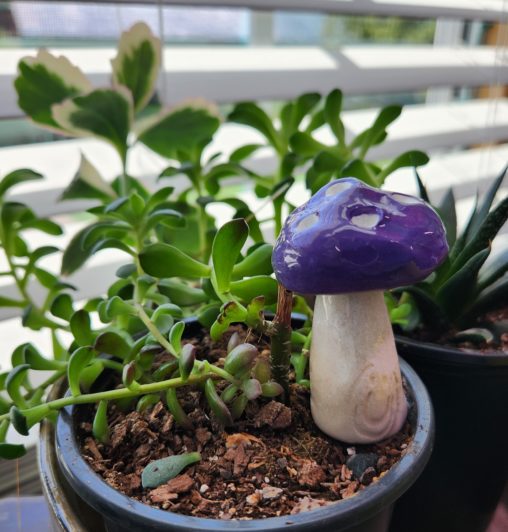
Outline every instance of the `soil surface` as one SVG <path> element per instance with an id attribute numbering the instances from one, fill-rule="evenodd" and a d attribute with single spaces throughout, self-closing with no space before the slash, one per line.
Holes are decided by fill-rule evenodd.
<path id="1" fill-rule="evenodd" d="M 475 322 L 471 327 L 481 327 L 491 329 L 496 333 L 493 342 L 488 342 L 474 343 L 470 341 L 460 341 L 454 340 L 454 336 L 459 332 L 459 329 L 452 329 L 443 333 L 438 334 L 434 331 L 427 328 L 419 329 L 410 333 L 402 333 L 403 335 L 419 341 L 434 343 L 453 348 L 457 348 L 480 353 L 499 352 L 508 354 L 508 305 L 499 309 L 491 311 L 478 317 Z"/>
<path id="2" fill-rule="evenodd" d="M 314 425 L 310 414 L 309 391 L 292 383 L 292 397 L 288 406 L 267 398 L 249 404 L 242 418 L 226 430 L 213 418 L 199 388 L 184 388 L 178 392 L 181 403 L 194 425 L 194 431 L 185 431 L 176 425 L 172 416 L 161 401 L 143 412 L 122 413 L 113 406 L 109 410 L 110 445 L 99 444 L 92 436 L 91 424 L 95 407 L 82 407 L 78 429 L 83 455 L 92 468 L 114 488 L 146 504 L 178 513 L 207 518 L 244 520 L 295 514 L 351 497 L 379 479 L 404 455 L 412 439 L 412 425 L 408 420 L 398 435 L 374 445 L 347 445 L 327 437 Z M 191 451 L 200 451 L 202 459 L 165 484 L 153 489 L 142 489 L 141 474 L 146 465 L 156 459 Z M 227 334 L 221 343 L 214 345 L 208 337 L 192 342 L 200 346 L 201 355 L 212 361 L 220 360 L 226 353 Z M 414 417 L 414 406 L 410 397 L 410 420 Z M 269 351 L 265 348 L 260 356 L 269 356 Z"/>

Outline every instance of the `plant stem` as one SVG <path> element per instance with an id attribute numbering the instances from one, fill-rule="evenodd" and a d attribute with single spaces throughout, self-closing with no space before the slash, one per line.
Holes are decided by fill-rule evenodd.
<path id="1" fill-rule="evenodd" d="M 272 324 L 271 339 L 271 362 L 272 376 L 275 381 L 281 385 L 284 390 L 284 396 L 283 398 L 286 403 L 289 399 L 289 377 L 291 346 L 291 321 L 292 299 L 292 292 L 286 289 L 280 283 L 278 286 L 278 293 L 277 310 Z"/>

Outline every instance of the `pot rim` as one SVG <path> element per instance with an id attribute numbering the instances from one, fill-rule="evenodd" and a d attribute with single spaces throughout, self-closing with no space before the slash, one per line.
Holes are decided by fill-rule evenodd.
<path id="1" fill-rule="evenodd" d="M 508 353 L 501 351 L 495 351 L 479 352 L 471 350 L 452 347 L 430 342 L 425 342 L 398 334 L 395 337 L 397 348 L 402 348 L 404 351 L 400 354 L 407 357 L 408 353 L 404 349 L 408 347 L 416 349 L 419 355 L 438 360 L 443 363 L 465 366 L 508 366 Z M 416 354 L 412 350 L 411 355 Z"/>
<path id="2" fill-rule="evenodd" d="M 434 419 L 432 406 L 427 391 L 419 378 L 406 362 L 400 359 L 401 367 L 416 404 L 415 434 L 412 442 L 406 453 L 396 465 L 373 485 L 369 486 L 353 497 L 328 506 L 294 515 L 243 521 L 237 520 L 227 521 L 189 516 L 158 509 L 131 498 L 114 489 L 92 470 L 81 454 L 74 434 L 73 407 L 63 409 L 58 419 L 56 429 L 56 449 L 59 464 L 65 477 L 75 491 L 96 510 L 115 520 L 127 519 L 141 524 L 145 527 L 158 530 L 171 524 L 171 530 L 182 532 L 189 532 L 197 530 L 218 531 L 243 530 L 262 530 L 271 531 L 307 529 L 309 525 L 318 523 L 324 527 L 333 522 L 334 526 L 351 526 L 369 519 L 391 504 L 407 490 L 423 470 L 431 454 L 434 436 Z"/>

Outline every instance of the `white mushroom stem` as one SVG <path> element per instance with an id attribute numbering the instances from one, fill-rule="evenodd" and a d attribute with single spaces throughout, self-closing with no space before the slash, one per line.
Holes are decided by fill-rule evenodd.
<path id="1" fill-rule="evenodd" d="M 316 299 L 314 314 L 310 358 L 311 398 L 311 411 L 315 422 L 322 431 L 334 438 L 349 443 L 372 443 L 388 437 L 400 430 L 407 414 L 407 404 L 402 385 L 399 364 L 392 330 L 382 291 L 371 291 L 334 295 L 319 295 Z"/>

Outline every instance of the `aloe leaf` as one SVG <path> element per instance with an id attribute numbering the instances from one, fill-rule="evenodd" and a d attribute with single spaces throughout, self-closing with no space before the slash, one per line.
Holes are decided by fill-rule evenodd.
<path id="1" fill-rule="evenodd" d="M 141 477 L 143 488 L 155 488 L 165 483 L 174 478 L 183 470 L 190 465 L 201 460 L 201 455 L 197 452 L 193 452 L 171 456 L 151 462 L 144 468 Z"/>
<path id="2" fill-rule="evenodd" d="M 508 218 L 508 196 L 498 204 L 497 207 L 486 216 L 481 225 L 474 235 L 468 241 L 464 248 L 452 263 L 451 268 L 451 272 L 457 272 L 468 261 L 482 250 L 490 246 L 490 243 L 495 237 Z"/>
<path id="3" fill-rule="evenodd" d="M 475 283 L 479 270 L 486 260 L 490 253 L 490 247 L 478 252 L 466 262 L 462 268 L 455 273 L 441 286 L 437 292 L 436 297 L 442 307 L 452 319 L 456 318 L 470 304 L 470 300 L 475 288 Z"/>
<path id="4" fill-rule="evenodd" d="M 113 79 L 115 83 L 127 87 L 133 96 L 135 110 L 139 111 L 147 104 L 154 92 L 161 61 L 161 41 L 155 37 L 148 26 L 142 22 L 138 22 L 127 31 L 122 33 L 118 44 L 118 52 L 116 57 L 111 61 L 113 69 Z"/>
<path id="5" fill-rule="evenodd" d="M 425 201 L 430 204 L 431 204 L 427 189 L 426 188 L 415 166 L 414 171 L 414 172 L 418 187 L 420 197 Z"/>
<path id="6" fill-rule="evenodd" d="M 212 247 L 212 255 L 213 273 L 212 280 L 215 289 L 219 294 L 223 294 L 229 291 L 233 269 L 242 248 L 245 243 L 248 236 L 248 227 L 246 223 L 243 219 L 235 219 L 221 226 L 214 239 Z"/>
<path id="7" fill-rule="evenodd" d="M 496 254 L 494 258 L 481 269 L 478 280 L 478 289 L 481 291 L 491 285 L 504 275 L 508 270 L 508 249 L 505 249 L 501 252 Z"/>
<path id="8" fill-rule="evenodd" d="M 453 189 L 449 188 L 439 205 L 436 209 L 442 220 L 446 230 L 446 235 L 449 248 L 451 249 L 455 242 L 457 234 L 457 222 L 455 200 Z"/>
<path id="9" fill-rule="evenodd" d="M 505 304 L 508 299 L 508 278 L 502 277 L 499 280 L 482 291 L 476 299 L 474 303 L 467 313 L 467 316 L 475 317 L 481 313 L 486 312 L 502 304 Z"/>
<path id="10" fill-rule="evenodd" d="M 496 195 L 505 177 L 508 170 L 508 165 L 506 165 L 498 176 L 491 185 L 483 197 L 481 204 L 475 212 L 474 211 L 472 222 L 468 233 L 468 237 L 467 241 L 469 242 L 480 228 L 482 224 L 488 215 Z"/>

